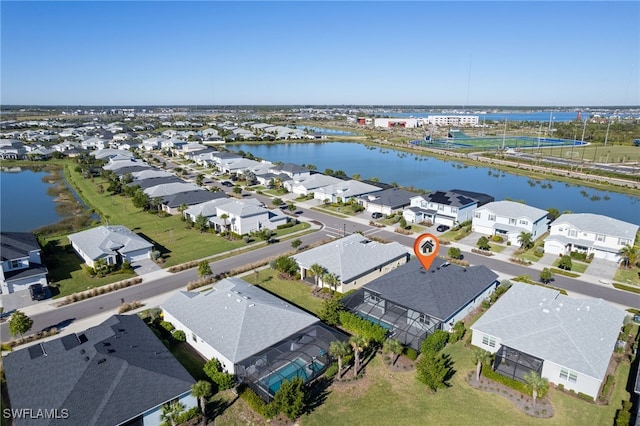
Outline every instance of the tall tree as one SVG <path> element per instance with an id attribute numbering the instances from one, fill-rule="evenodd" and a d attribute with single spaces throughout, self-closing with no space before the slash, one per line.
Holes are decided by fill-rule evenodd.
<path id="1" fill-rule="evenodd" d="M 202 233 L 203 232 L 205 232 L 208 226 L 208 219 L 205 217 L 200 213 L 196 217 L 194 224 L 195 224 L 195 228 Z"/>
<path id="2" fill-rule="evenodd" d="M 161 410 L 160 417 L 161 422 L 169 422 L 173 426 L 177 426 L 177 421 L 179 417 L 185 409 L 185 405 L 177 401 L 175 401 L 168 404 L 163 405 Z"/>
<path id="3" fill-rule="evenodd" d="M 198 399 L 200 408 L 203 415 L 203 424 L 206 424 L 206 399 L 212 395 L 212 387 L 210 382 L 202 380 L 200 380 L 191 386 L 191 390 L 194 397 Z"/>
<path id="4" fill-rule="evenodd" d="M 473 353 L 473 362 L 476 363 L 476 380 L 479 381 L 482 366 L 486 364 L 490 361 L 491 357 L 491 353 L 485 350 L 478 348 L 476 348 Z"/>
<path id="5" fill-rule="evenodd" d="M 532 244 L 533 240 L 532 234 L 525 231 L 523 231 L 519 234 L 517 239 L 520 245 L 521 249 L 526 249 Z"/>
<path id="6" fill-rule="evenodd" d="M 534 410 L 536 406 L 536 401 L 539 394 L 545 395 L 549 385 L 547 379 L 542 377 L 535 371 L 530 371 L 523 375 L 523 379 L 532 391 L 533 402 L 533 406 Z"/>
<path id="7" fill-rule="evenodd" d="M 223 225 L 224 227 L 223 232 L 227 232 L 227 219 L 229 218 L 228 214 L 225 213 L 220 216 L 220 217 L 223 221 Z"/>
<path id="8" fill-rule="evenodd" d="M 30 330 L 33 324 L 33 320 L 21 311 L 17 310 L 11 315 L 9 322 L 9 330 L 10 334 L 14 337 L 18 335 L 21 337 Z"/>
<path id="9" fill-rule="evenodd" d="M 392 365 L 394 365 L 397 359 L 397 357 L 401 354 L 404 349 L 404 347 L 400 341 L 396 339 L 387 339 L 383 344 L 383 352 L 386 352 L 392 360 Z"/>
<path id="10" fill-rule="evenodd" d="M 358 375 L 360 368 L 360 355 L 368 345 L 369 342 L 361 335 L 354 335 L 350 337 L 349 342 L 350 343 L 354 353 L 354 378 Z"/>
<path id="11" fill-rule="evenodd" d="M 351 348 L 350 344 L 346 341 L 332 341 L 330 344 L 329 352 L 331 356 L 337 359 L 338 363 L 338 378 L 340 379 L 342 376 L 342 362 L 343 358 L 351 353 Z"/>
<path id="12" fill-rule="evenodd" d="M 636 264 L 638 257 L 640 253 L 639 247 L 635 245 L 626 244 L 620 249 L 618 253 L 626 267 L 629 268 Z"/>
<path id="13" fill-rule="evenodd" d="M 438 389 L 447 387 L 448 386 L 446 382 L 451 373 L 448 360 L 442 353 L 436 353 L 430 352 L 422 354 L 416 365 L 417 375 L 417 379 L 428 386 L 430 390 L 434 392 Z"/>
<path id="14" fill-rule="evenodd" d="M 318 287 L 320 278 L 327 272 L 326 268 L 317 263 L 313 263 L 308 270 L 309 275 L 313 276 L 314 278 L 316 287 Z"/>
<path id="15" fill-rule="evenodd" d="M 337 291 L 337 287 L 340 282 L 340 280 L 337 274 L 326 272 L 322 277 L 323 283 L 327 284 L 332 291 Z"/>

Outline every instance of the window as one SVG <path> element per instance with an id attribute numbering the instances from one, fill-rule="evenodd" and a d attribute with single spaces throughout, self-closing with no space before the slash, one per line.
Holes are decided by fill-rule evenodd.
<path id="1" fill-rule="evenodd" d="M 444 205 L 438 204 L 437 209 L 439 211 L 444 211 Z"/>
<path id="2" fill-rule="evenodd" d="M 605 235 L 601 234 L 596 234 L 596 241 L 603 242 L 605 241 Z"/>
<path id="3" fill-rule="evenodd" d="M 630 245 L 630 240 L 628 239 L 621 238 L 618 240 L 618 244 L 621 245 Z"/>
<path id="4" fill-rule="evenodd" d="M 560 376 L 559 374 L 560 379 L 566 380 L 570 382 L 575 383 L 577 382 L 577 373 L 573 371 L 564 368 L 560 370 Z"/>
<path id="5" fill-rule="evenodd" d="M 195 333 L 192 333 L 192 340 L 197 343 L 197 337 Z"/>
<path id="6" fill-rule="evenodd" d="M 487 346 L 494 347 L 495 347 L 496 341 L 495 343 L 495 338 L 485 335 L 484 337 L 483 335 L 482 343 Z"/>
<path id="7" fill-rule="evenodd" d="M 477 219 L 481 218 L 481 213 L 479 212 L 474 212 L 474 218 L 479 218 Z"/>
<path id="8" fill-rule="evenodd" d="M 429 317 L 425 314 L 420 314 L 417 319 L 418 321 L 419 322 L 426 325 L 430 325 L 430 321 Z"/>
<path id="9" fill-rule="evenodd" d="M 528 221 L 526 220 L 522 220 L 522 219 L 519 221 L 520 225 L 528 225 Z"/>
<path id="10" fill-rule="evenodd" d="M 488 219 L 490 221 L 494 221 L 496 220 L 496 216 L 493 214 L 489 214 Z"/>
<path id="11" fill-rule="evenodd" d="M 576 237 L 577 235 L 577 231 L 574 229 L 570 229 L 569 232 L 569 236 L 572 237 Z"/>
<path id="12" fill-rule="evenodd" d="M 517 223 L 517 219 L 513 218 L 509 218 L 509 224 L 512 225 L 516 225 Z"/>
<path id="13" fill-rule="evenodd" d="M 451 207 L 451 212 L 453 213 L 457 213 L 458 211 L 458 209 L 454 207 Z"/>
<path id="14" fill-rule="evenodd" d="M 11 260 L 11 269 L 20 267 L 20 262 L 17 260 Z"/>

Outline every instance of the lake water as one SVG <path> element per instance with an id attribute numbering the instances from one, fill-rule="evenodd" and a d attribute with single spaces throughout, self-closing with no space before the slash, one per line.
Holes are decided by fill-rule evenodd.
<path id="1" fill-rule="evenodd" d="M 299 129 L 303 130 L 308 129 L 309 131 L 323 135 L 332 136 L 351 136 L 358 135 L 358 133 L 351 132 L 342 130 L 332 129 L 311 126 L 297 125 L 295 129 Z"/>
<path id="2" fill-rule="evenodd" d="M 552 180 L 533 180 L 527 177 L 510 174 L 493 168 L 467 165 L 453 160 L 441 160 L 431 157 L 385 148 L 374 147 L 356 143 L 338 142 L 318 143 L 264 144 L 227 144 L 228 149 L 243 150 L 263 159 L 301 164 L 314 164 L 321 173 L 327 168 L 342 170 L 349 176 L 358 173 L 364 180 L 375 176 L 382 182 L 390 183 L 395 182 L 402 186 L 420 188 L 427 190 L 440 190 L 461 189 L 490 194 L 497 200 L 507 199 L 522 200 L 527 204 L 543 209 L 556 208 L 562 212 L 568 210 L 577 213 L 588 212 L 604 215 L 640 225 L 640 198 L 607 191 L 601 191 L 586 187 L 575 186 Z"/>
<path id="3" fill-rule="evenodd" d="M 58 222 L 62 217 L 56 213 L 54 198 L 47 194 L 48 184 L 42 181 L 43 176 L 47 176 L 47 172 L 35 172 L 28 170 L 18 172 L 0 172 L 0 229 L 4 232 L 28 232 L 43 226 Z"/>

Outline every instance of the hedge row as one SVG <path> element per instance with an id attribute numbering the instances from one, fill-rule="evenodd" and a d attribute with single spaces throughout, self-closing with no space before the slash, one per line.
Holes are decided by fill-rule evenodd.
<path id="1" fill-rule="evenodd" d="M 526 384 L 513 379 L 511 379 L 498 373 L 497 373 L 490 368 L 482 368 L 482 375 L 489 379 L 502 384 L 510 388 L 520 392 L 526 395 L 530 394 L 529 393 L 529 389 Z"/>
<path id="2" fill-rule="evenodd" d="M 59 330 L 55 327 L 49 328 L 51 329 L 41 331 L 37 333 L 21 338 L 17 340 L 12 340 L 2 345 L 7 345 L 11 348 L 24 344 L 32 342 L 40 339 L 58 334 Z"/>
<path id="3" fill-rule="evenodd" d="M 73 294 L 66 297 L 63 301 L 58 304 L 58 306 L 62 306 L 87 299 L 93 297 L 136 285 L 142 282 L 142 278 L 136 278 L 132 279 L 118 282 L 108 285 L 106 285 L 82 292 Z"/>
<path id="4" fill-rule="evenodd" d="M 385 340 L 388 330 L 380 326 L 347 311 L 340 311 L 340 324 L 351 333 L 355 335 L 359 335 L 366 339 L 366 340 L 380 344 Z"/>

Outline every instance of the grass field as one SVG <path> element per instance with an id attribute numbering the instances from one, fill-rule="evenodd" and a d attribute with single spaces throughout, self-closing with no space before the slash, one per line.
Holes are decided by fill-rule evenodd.
<path id="1" fill-rule="evenodd" d="M 606 147 L 601 144 L 592 144 L 582 147 L 575 147 L 572 153 L 571 147 L 540 148 L 540 153 L 545 156 L 550 156 L 567 159 L 583 159 L 586 161 L 604 163 L 636 162 L 640 161 L 640 147 L 636 147 L 628 145 L 607 145 Z"/>
<path id="2" fill-rule="evenodd" d="M 422 146 L 462 148 L 494 149 L 503 147 L 515 149 L 519 148 L 553 146 L 553 147 L 578 145 L 583 144 L 579 141 L 547 138 L 539 138 L 524 136 L 508 136 L 504 138 L 500 137 L 475 137 L 448 139 L 436 139 L 431 142 L 421 141 Z"/>
<path id="3" fill-rule="evenodd" d="M 313 296 L 311 293 L 314 288 L 298 280 L 285 280 L 278 278 L 278 272 L 271 269 L 260 270 L 256 280 L 255 274 L 247 274 L 241 278 L 252 284 L 258 284 L 258 286 L 316 315 L 319 313 L 323 303 L 322 299 Z"/>

